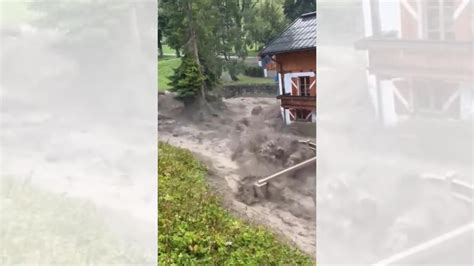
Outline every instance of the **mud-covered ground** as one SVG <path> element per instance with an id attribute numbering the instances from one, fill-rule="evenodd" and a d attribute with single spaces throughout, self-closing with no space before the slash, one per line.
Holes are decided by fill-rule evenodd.
<path id="1" fill-rule="evenodd" d="M 215 110 L 217 114 L 201 113 L 200 109 L 185 110 L 180 102 L 173 99 L 172 95 L 159 95 L 159 140 L 190 150 L 209 167 L 209 180 L 215 191 L 221 195 L 227 208 L 243 218 L 269 227 L 284 239 L 293 243 L 305 252 L 313 256 L 315 255 L 316 208 L 316 188 L 315 165 L 299 170 L 272 180 L 267 187 L 255 191 L 253 184 L 258 179 L 315 156 L 315 152 L 306 145 L 297 142 L 301 140 L 315 141 L 315 125 L 307 123 L 284 127 L 280 114 L 279 102 L 274 98 L 244 97 L 225 99 Z"/>

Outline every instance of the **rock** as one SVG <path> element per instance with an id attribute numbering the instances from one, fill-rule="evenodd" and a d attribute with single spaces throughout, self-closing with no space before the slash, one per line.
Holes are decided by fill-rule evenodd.
<path id="1" fill-rule="evenodd" d="M 246 118 L 244 118 L 240 120 L 240 123 L 246 126 L 249 126 L 250 125 L 250 121 Z"/>
<path id="2" fill-rule="evenodd" d="M 167 120 L 171 119 L 171 117 L 166 115 L 164 115 L 160 113 L 158 113 L 158 119 L 161 120 Z"/>
<path id="3" fill-rule="evenodd" d="M 243 129 L 242 125 L 241 124 L 237 124 L 236 123 L 235 128 L 237 131 L 242 131 Z"/>
<path id="4" fill-rule="evenodd" d="M 261 106 L 257 106 L 253 108 L 251 112 L 252 115 L 258 115 L 262 113 L 263 109 Z"/>

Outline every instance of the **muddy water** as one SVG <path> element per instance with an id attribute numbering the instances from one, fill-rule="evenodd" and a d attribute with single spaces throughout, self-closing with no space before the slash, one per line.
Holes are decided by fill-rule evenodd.
<path id="1" fill-rule="evenodd" d="M 314 152 L 302 144 L 298 144 L 297 140 L 308 139 L 307 135 L 300 134 L 301 130 L 297 128 L 285 127 L 281 121 L 278 101 L 273 98 L 233 98 L 224 100 L 225 108 L 217 117 L 189 120 L 178 115 L 182 110 L 178 103 L 174 102 L 169 95 L 161 95 L 159 111 L 161 118 L 159 122 L 159 140 L 191 150 L 210 168 L 209 180 L 216 192 L 222 195 L 225 206 L 240 217 L 269 227 L 284 239 L 295 245 L 308 254 L 315 256 L 315 233 L 316 229 L 315 212 L 315 166 L 277 178 L 264 188 L 255 191 L 253 184 L 258 178 L 269 175 L 310 157 L 314 156 Z"/>

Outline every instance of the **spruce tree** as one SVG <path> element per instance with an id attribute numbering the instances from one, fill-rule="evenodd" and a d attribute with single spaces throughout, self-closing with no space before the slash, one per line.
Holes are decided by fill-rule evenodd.
<path id="1" fill-rule="evenodd" d="M 169 84 L 171 87 L 170 91 L 175 92 L 177 98 L 187 103 L 191 103 L 199 96 L 202 84 L 204 79 L 197 63 L 193 58 L 186 54 L 182 59 L 181 63 L 179 67 L 175 69 L 174 74 L 170 78 L 170 82 Z"/>

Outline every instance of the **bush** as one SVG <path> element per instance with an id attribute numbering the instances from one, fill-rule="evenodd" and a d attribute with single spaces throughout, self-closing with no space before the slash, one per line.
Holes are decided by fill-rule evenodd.
<path id="1" fill-rule="evenodd" d="M 200 72 L 199 67 L 200 67 L 194 59 L 188 56 L 182 58 L 181 64 L 174 70 L 174 74 L 170 77 L 170 81 L 169 85 L 171 86 L 170 91 L 176 92 L 176 98 L 177 98 L 186 102 L 191 102 L 199 96 L 201 86 L 202 86 L 204 78 Z"/>
<path id="2" fill-rule="evenodd" d="M 244 72 L 244 73 L 246 76 L 255 77 L 264 77 L 264 72 L 263 68 L 262 68 L 258 66 L 246 66 Z"/>
<path id="3" fill-rule="evenodd" d="M 159 143 L 159 164 L 158 225 L 158 265 L 315 265 L 312 260 L 293 247 L 280 243 L 274 235 L 262 227 L 252 226 L 235 218 L 222 208 L 219 200 L 209 189 L 205 179 L 206 171 L 205 167 L 194 159 L 190 152 L 164 143 Z"/>

